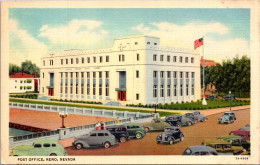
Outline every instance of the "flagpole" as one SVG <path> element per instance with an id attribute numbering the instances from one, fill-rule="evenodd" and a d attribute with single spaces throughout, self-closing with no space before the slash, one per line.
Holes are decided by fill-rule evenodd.
<path id="1" fill-rule="evenodd" d="M 205 43 L 204 36 L 202 37 L 203 39 L 203 46 L 202 51 L 203 65 L 203 96 L 202 105 L 207 105 L 207 103 L 205 97 L 205 68 L 204 70 L 205 66 L 204 51 L 204 47 Z"/>

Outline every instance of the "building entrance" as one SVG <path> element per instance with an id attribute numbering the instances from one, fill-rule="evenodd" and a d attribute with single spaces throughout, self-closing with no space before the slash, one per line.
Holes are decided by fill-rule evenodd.
<path id="1" fill-rule="evenodd" d="M 53 88 L 49 88 L 48 91 L 48 95 L 50 96 L 54 96 L 54 92 Z"/>
<path id="2" fill-rule="evenodd" d="M 126 101 L 126 91 L 118 91 L 118 101 Z"/>

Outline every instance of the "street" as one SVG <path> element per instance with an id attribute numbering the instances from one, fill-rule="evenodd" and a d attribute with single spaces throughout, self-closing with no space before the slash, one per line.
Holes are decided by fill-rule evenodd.
<path id="1" fill-rule="evenodd" d="M 119 143 L 115 146 L 111 148 L 107 149 L 101 148 L 97 148 L 77 150 L 72 147 L 65 148 L 70 156 L 83 155 L 143 155 L 181 155 L 187 147 L 191 146 L 200 145 L 204 139 L 214 139 L 220 136 L 228 135 L 230 131 L 239 129 L 240 128 L 247 124 L 250 124 L 250 108 L 245 110 L 233 111 L 235 114 L 237 119 L 234 123 L 228 124 L 218 124 L 217 119 L 223 115 L 223 113 L 208 116 L 208 120 L 203 123 L 199 123 L 189 127 L 182 127 L 181 130 L 185 135 L 184 141 L 178 142 L 172 145 L 164 144 L 157 144 L 155 140 L 156 136 L 163 132 L 156 132 L 148 133 L 143 139 L 139 140 L 132 139 L 124 143 Z"/>

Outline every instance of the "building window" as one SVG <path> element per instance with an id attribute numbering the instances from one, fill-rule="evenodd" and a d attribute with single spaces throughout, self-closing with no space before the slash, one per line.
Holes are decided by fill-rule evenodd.
<path id="1" fill-rule="evenodd" d="M 157 45 L 157 43 L 154 43 L 154 45 Z"/>
<path id="2" fill-rule="evenodd" d="M 45 60 L 43 60 L 43 66 L 45 66 Z"/>
<path id="3" fill-rule="evenodd" d="M 50 60 L 50 65 L 53 65 L 53 60 Z"/>
<path id="4" fill-rule="evenodd" d="M 167 96 L 170 97 L 170 85 L 167 85 Z"/>
<path id="5" fill-rule="evenodd" d="M 181 83 L 180 88 L 180 96 L 183 96 L 183 85 Z"/>
<path id="6" fill-rule="evenodd" d="M 106 78 L 109 78 L 109 72 L 107 71 L 105 72 Z"/>
<path id="7" fill-rule="evenodd" d="M 76 73 L 76 78 L 78 78 L 78 74 L 79 75 L 77 71 Z"/>
<path id="8" fill-rule="evenodd" d="M 170 71 L 167 71 L 167 78 L 168 78 L 172 77 L 171 76 L 170 77 L 171 73 Z"/>
<path id="9" fill-rule="evenodd" d="M 153 88 L 153 97 L 156 98 L 157 96 L 157 85 L 154 85 Z"/>
<path id="10" fill-rule="evenodd" d="M 109 56 L 106 56 L 106 62 L 109 62 Z"/>
<path id="11" fill-rule="evenodd" d="M 170 62 L 170 56 L 167 56 L 167 62 Z"/>
<path id="12" fill-rule="evenodd" d="M 137 54 L 137 61 L 139 61 L 139 54 Z"/>
<path id="13" fill-rule="evenodd" d="M 103 57 L 101 55 L 100 57 L 100 63 L 104 62 L 103 61 Z"/>
<path id="14" fill-rule="evenodd" d="M 84 58 L 81 58 L 81 63 L 84 64 Z"/>
<path id="15" fill-rule="evenodd" d="M 99 96 L 102 96 L 102 84 L 99 84 Z"/>
<path id="16" fill-rule="evenodd" d="M 191 78 L 195 78 L 194 77 L 195 72 L 192 72 Z"/>
<path id="17" fill-rule="evenodd" d="M 99 78 L 102 78 L 102 72 L 99 72 Z"/>
<path id="18" fill-rule="evenodd" d="M 87 60 L 88 63 L 90 63 L 90 57 L 88 57 Z"/>
<path id="19" fill-rule="evenodd" d="M 192 56 L 191 60 L 191 63 L 194 63 L 194 58 Z"/>
<path id="20" fill-rule="evenodd" d="M 122 55 L 122 61 L 125 61 L 125 57 L 126 56 Z"/>
<path id="21" fill-rule="evenodd" d="M 163 60 L 164 55 L 160 55 L 160 61 L 164 61 Z"/>
<path id="22" fill-rule="evenodd" d="M 136 78 L 139 78 L 139 70 L 136 70 Z"/>
<path id="23" fill-rule="evenodd" d="M 44 72 L 42 75 L 43 79 L 44 77 Z"/>
<path id="24" fill-rule="evenodd" d="M 147 45 L 150 45 L 150 42 L 147 42 Z"/>
<path id="25" fill-rule="evenodd" d="M 180 78 L 183 78 L 183 72 L 180 72 Z"/>
<path id="26" fill-rule="evenodd" d="M 96 84 L 93 84 L 93 94 L 95 97 L 96 93 Z"/>
<path id="27" fill-rule="evenodd" d="M 119 63 L 121 60 L 121 55 L 119 55 Z"/>
<path id="28" fill-rule="evenodd" d="M 186 94 L 188 97 L 189 93 L 188 89 L 189 87 L 188 86 L 190 85 L 186 84 Z"/>
<path id="29" fill-rule="evenodd" d="M 63 59 L 61 59 L 61 65 L 63 65 Z"/>
<path id="30" fill-rule="evenodd" d="M 106 96 L 109 96 L 109 85 L 107 83 L 106 88 Z"/>
<path id="31" fill-rule="evenodd" d="M 153 78 L 157 78 L 157 71 L 153 71 Z"/>
<path id="32" fill-rule="evenodd" d="M 160 97 L 164 97 L 164 85 L 161 85 L 160 96 Z"/>
<path id="33" fill-rule="evenodd" d="M 73 64 L 73 59 L 71 57 L 71 64 Z"/>
<path id="34" fill-rule="evenodd" d="M 66 59 L 66 64 L 68 64 L 68 59 Z"/>
<path id="35" fill-rule="evenodd" d="M 73 92 L 73 86 L 71 84 L 70 89 L 70 94 L 74 93 Z"/>
<path id="36" fill-rule="evenodd" d="M 188 63 L 188 57 L 185 57 L 185 63 Z"/>
<path id="37" fill-rule="evenodd" d="M 156 59 L 157 55 L 155 53 L 153 56 L 153 61 L 154 61 L 158 60 Z"/>
<path id="38" fill-rule="evenodd" d="M 44 93 L 44 87 L 42 87 L 42 93 Z M 20 89 L 21 89 L 21 88 L 20 87 Z"/>
<path id="39" fill-rule="evenodd" d="M 93 72 L 93 78 L 96 78 L 96 72 Z"/>
<path id="40" fill-rule="evenodd" d="M 139 100 L 139 94 L 136 94 L 136 100 Z"/>
<path id="41" fill-rule="evenodd" d="M 78 84 L 76 84 L 76 94 L 78 94 Z"/>
<path id="42" fill-rule="evenodd" d="M 90 78 L 90 72 L 87 72 L 87 78 Z"/>
<path id="43" fill-rule="evenodd" d="M 96 57 L 93 57 L 93 62 L 96 63 Z"/>
<path id="44" fill-rule="evenodd" d="M 87 84 L 87 95 L 90 95 L 90 84 Z"/>
<path id="45" fill-rule="evenodd" d="M 177 71 L 174 71 L 173 74 L 173 78 L 177 78 Z"/>
<path id="46" fill-rule="evenodd" d="M 173 56 L 173 62 L 177 62 L 177 56 Z"/>
<path id="47" fill-rule="evenodd" d="M 174 96 L 177 96 L 177 84 L 174 84 Z"/>
<path id="48" fill-rule="evenodd" d="M 163 78 L 164 76 L 164 71 L 161 71 L 160 74 L 160 78 Z"/>
<path id="49" fill-rule="evenodd" d="M 138 45 L 138 42 L 135 42 L 135 45 Z"/>
<path id="50" fill-rule="evenodd" d="M 76 64 L 80 63 L 79 62 L 79 59 L 77 57 L 76 59 Z"/>
<path id="51" fill-rule="evenodd" d="M 182 63 L 182 58 L 184 57 L 180 56 L 179 58 L 179 62 Z"/>

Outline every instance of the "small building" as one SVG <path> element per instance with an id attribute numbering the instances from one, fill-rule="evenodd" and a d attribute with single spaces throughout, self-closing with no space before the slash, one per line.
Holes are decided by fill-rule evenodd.
<path id="1" fill-rule="evenodd" d="M 221 65 L 213 60 L 203 59 L 202 55 L 201 57 L 200 64 L 202 66 L 209 67 L 219 65 Z"/>
<path id="2" fill-rule="evenodd" d="M 103 49 L 87 50 L 66 50 L 46 53 L 41 59 L 40 76 L 41 82 L 40 95 L 44 96 L 48 96 L 55 99 L 70 100 L 95 101 L 104 103 L 117 101 L 123 105 L 128 104 L 149 104 L 179 102 L 194 101 L 200 99 L 201 94 L 200 87 L 200 56 L 192 50 L 188 50 L 172 47 L 165 47 L 160 45 L 160 38 L 148 36 L 134 36 L 115 39 L 112 47 Z"/>
<path id="3" fill-rule="evenodd" d="M 33 91 L 38 92 L 39 90 L 39 77 L 37 77 L 37 75 L 36 71 L 34 75 L 28 74 L 23 72 L 17 73 L 14 72 L 14 74 L 9 76 L 9 92 L 12 93 L 24 93 L 28 91 Z"/>

